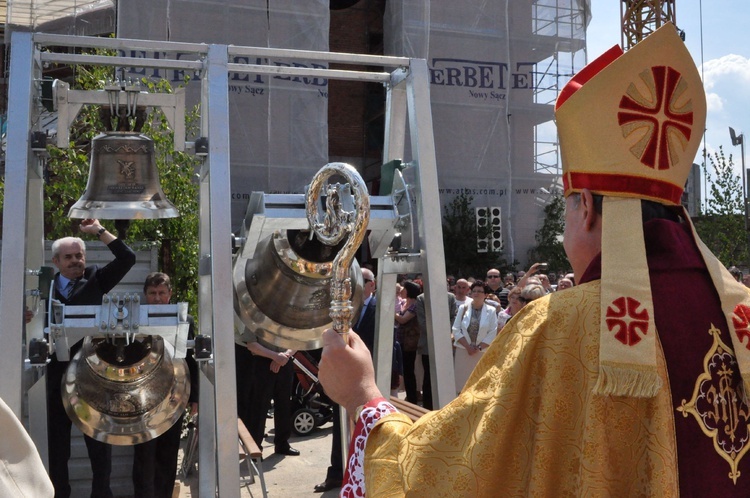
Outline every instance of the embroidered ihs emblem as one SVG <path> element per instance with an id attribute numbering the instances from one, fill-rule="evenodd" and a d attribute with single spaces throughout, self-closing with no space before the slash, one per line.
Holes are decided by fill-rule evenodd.
<path id="1" fill-rule="evenodd" d="M 704 371 L 697 379 L 692 398 L 688 403 L 685 399 L 677 409 L 685 417 L 692 413 L 703 433 L 712 439 L 716 452 L 729 463 L 730 469 L 728 476 L 736 484 L 740 474 L 738 469 L 740 461 L 750 448 L 750 411 L 747 404 L 743 401 L 742 383 L 734 353 L 721 339 L 721 331 L 713 325 L 709 331 L 713 338 L 713 345 L 704 358 Z"/>

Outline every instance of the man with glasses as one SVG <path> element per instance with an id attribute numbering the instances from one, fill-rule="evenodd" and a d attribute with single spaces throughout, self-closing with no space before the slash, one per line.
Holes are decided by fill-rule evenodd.
<path id="1" fill-rule="evenodd" d="M 374 344 L 375 317 L 376 313 L 376 298 L 375 294 L 376 288 L 375 274 L 369 269 L 363 268 L 361 269 L 363 280 L 363 306 L 359 318 L 354 324 L 353 329 L 357 332 L 368 347 L 372 353 Z"/>
<path id="2" fill-rule="evenodd" d="M 82 239 L 75 237 L 66 237 L 56 240 L 52 246 L 52 261 L 58 270 L 54 278 L 55 285 L 53 298 L 67 305 L 100 305 L 104 295 L 115 287 L 136 263 L 136 255 L 125 243 L 103 227 L 97 219 L 84 219 L 80 224 L 80 232 L 96 237 L 112 252 L 114 259 L 104 266 L 86 265 L 86 246 Z M 53 353 L 46 369 L 49 464 L 49 473 L 57 498 L 68 498 L 71 494 L 68 465 L 71 454 L 71 421 L 66 412 L 62 400 L 62 381 L 70 362 L 57 360 L 57 354 Z M 110 485 L 111 466 L 111 446 L 107 444 L 84 435 L 92 472 L 92 497 L 107 498 L 113 496 Z M 71 358 L 80 350 L 83 340 L 79 340 L 69 349 Z"/>
<path id="3" fill-rule="evenodd" d="M 508 303 L 508 291 L 502 284 L 501 275 L 499 269 L 492 269 L 488 270 L 485 281 L 490 290 L 487 297 L 494 301 L 497 300 L 501 308 L 507 307 Z M 488 304 L 493 304 L 492 302 Z"/>

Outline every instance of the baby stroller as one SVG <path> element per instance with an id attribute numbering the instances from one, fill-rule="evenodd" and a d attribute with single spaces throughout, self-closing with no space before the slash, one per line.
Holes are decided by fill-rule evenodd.
<path id="1" fill-rule="evenodd" d="M 293 415 L 292 419 L 294 432 L 299 435 L 307 435 L 316 428 L 332 420 L 333 416 L 333 403 L 325 394 L 317 377 L 318 368 L 314 359 L 306 351 L 298 351 L 292 358 L 295 369 L 295 375 L 292 402 Z"/>
<path id="2" fill-rule="evenodd" d="M 198 443 L 198 432 L 197 434 L 198 415 L 194 415 L 186 425 L 187 435 L 183 456 L 179 471 L 179 475 L 185 480 L 195 468 L 198 460 L 198 453 L 197 449 Z"/>

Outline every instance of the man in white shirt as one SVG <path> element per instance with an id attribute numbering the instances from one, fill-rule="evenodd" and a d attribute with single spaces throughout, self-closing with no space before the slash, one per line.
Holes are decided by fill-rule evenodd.
<path id="1" fill-rule="evenodd" d="M 469 295 L 470 285 L 468 281 L 464 279 L 460 279 L 456 281 L 454 289 L 454 293 L 457 307 L 470 301 L 472 299 Z"/>

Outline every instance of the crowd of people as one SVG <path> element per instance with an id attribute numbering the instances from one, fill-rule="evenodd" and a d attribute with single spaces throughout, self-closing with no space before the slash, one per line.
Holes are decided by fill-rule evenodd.
<path id="1" fill-rule="evenodd" d="M 482 357 L 510 319 L 528 304 L 546 295 L 572 288 L 576 283 L 573 272 L 547 272 L 545 263 L 535 263 L 526 271 L 503 273 L 495 268 L 488 269 L 483 278 L 447 276 L 446 298 L 450 313 L 450 338 L 453 344 L 457 397 Z M 275 449 L 278 454 L 295 456 L 300 453 L 287 443 L 291 434 L 291 413 L 288 406 L 292 385 L 291 351 L 264 344 L 246 331 L 237 347 L 238 412 L 258 444 L 262 447 L 268 410 L 274 400 Z M 410 279 L 403 275 L 398 281 L 394 321 L 393 390 L 404 389 L 407 401 L 433 409 L 423 289 L 421 275 Z M 95 301 L 98 295 L 118 282 L 134 263 L 131 250 L 121 241 L 101 228 L 97 220 L 86 220 L 80 229 L 85 233 L 94 233 L 110 247 L 116 258 L 103 268 L 86 266 L 85 243 L 79 238 L 63 238 L 52 245 L 53 261 L 59 271 L 56 277 L 56 297 L 67 304 Z M 138 496 L 171 496 L 175 479 L 181 417 L 180 421 L 161 437 L 136 446 L 133 467 L 134 488 Z M 49 431 L 51 452 L 50 475 L 56 496 L 68 496 L 70 492 L 66 471 L 70 445 L 69 441 L 70 419 L 57 407 L 61 399 L 55 374 L 67 365 L 53 358 L 49 377 L 54 384 L 49 387 L 50 426 L 59 427 Z M 353 327 L 363 338 L 369 351 L 373 352 L 374 338 L 376 277 L 371 269 L 362 269 L 365 296 L 363 308 Z M 86 437 L 89 451 L 99 451 L 91 460 L 93 473 L 92 496 L 112 496 L 108 483 L 111 466 L 110 447 Z M 314 487 L 317 493 L 342 486 L 343 477 L 340 447 L 340 428 L 335 427 L 331 455 L 331 462 L 326 479 Z M 169 276 L 158 272 L 149 275 L 143 285 L 147 304 L 170 303 L 172 288 Z M 193 379 L 193 388 L 190 399 L 191 413 L 197 413 L 197 379 Z M 727 270 L 738 281 L 747 284 L 749 280 L 734 266 Z M 95 284 L 97 294 L 92 297 L 88 289 Z M 191 366 L 191 377 L 197 373 L 194 361 Z M 422 361 L 422 371 L 418 372 L 417 357 Z M 334 423 L 338 425 L 338 404 Z"/>
<path id="2" fill-rule="evenodd" d="M 457 278 L 449 274 L 446 279 L 450 337 L 453 347 L 456 394 L 458 395 L 479 360 L 508 320 L 527 304 L 547 294 L 572 287 L 575 278 L 571 271 L 542 273 L 548 269 L 546 263 L 535 263 L 526 271 L 508 272 L 503 276 L 501 270 L 490 268 L 483 279 L 471 276 Z M 395 348 L 392 374 L 391 395 L 397 395 L 400 390 L 405 391 L 405 401 L 433 410 L 427 337 L 428 337 L 424 308 L 423 280 L 420 274 L 410 278 L 402 274 L 397 282 L 394 324 L 394 338 Z M 421 377 L 421 386 L 416 385 Z"/>
<path id="3" fill-rule="evenodd" d="M 456 395 L 460 394 L 481 359 L 509 320 L 530 303 L 546 295 L 561 292 L 576 285 L 573 272 L 547 272 L 545 263 L 535 263 L 526 271 L 503 273 L 491 267 L 482 278 L 447 276 L 446 298 L 449 309 L 450 337 L 453 345 Z M 292 386 L 292 351 L 265 344 L 246 331 L 244 336 L 238 336 L 237 355 L 238 412 L 258 444 L 262 447 L 268 410 L 274 401 L 275 450 L 277 454 L 294 456 L 300 453 L 289 445 L 292 425 L 289 404 Z M 397 285 L 394 325 L 394 339 L 392 388 L 395 395 L 402 387 L 409 402 L 433 409 L 423 289 L 421 275 L 410 278 L 402 276 Z M 82 232 L 95 234 L 109 246 L 116 258 L 103 268 L 86 266 L 85 244 L 81 239 L 69 237 L 56 241 L 52 248 L 53 260 L 59 271 L 56 277 L 56 298 L 68 304 L 98 301 L 100 294 L 115 285 L 134 263 L 132 251 L 121 241 L 102 228 L 96 220 L 86 220 L 81 227 Z M 175 480 L 181 418 L 164 436 L 136 446 L 133 465 L 133 484 L 138 496 L 171 496 Z M 57 377 L 68 363 L 58 362 L 53 355 L 48 382 L 52 382 L 48 389 L 50 436 L 50 477 L 57 496 L 69 496 L 70 490 L 66 471 L 70 445 L 69 440 L 70 420 L 62 410 Z M 371 269 L 363 267 L 364 302 L 360 314 L 353 327 L 365 341 L 368 351 L 373 352 L 375 335 L 376 277 Z M 93 475 L 92 496 L 112 497 L 109 485 L 112 452 L 109 446 L 86 437 L 88 452 L 97 451 L 91 458 Z M 314 487 L 317 493 L 343 485 L 340 427 L 334 427 L 330 466 L 325 480 Z M 169 276 L 157 272 L 149 275 L 143 285 L 147 304 L 170 303 L 172 288 Z M 193 378 L 189 411 L 197 413 L 197 378 Z M 734 279 L 747 285 L 750 279 L 734 266 L 727 269 Z M 191 377 L 196 377 L 194 360 L 191 366 Z M 338 405 L 333 425 L 338 426 Z M 418 357 L 423 369 L 418 373 Z"/>

